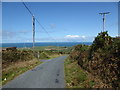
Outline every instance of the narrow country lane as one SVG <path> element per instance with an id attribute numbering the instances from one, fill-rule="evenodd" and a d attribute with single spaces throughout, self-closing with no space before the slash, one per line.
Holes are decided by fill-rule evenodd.
<path id="1" fill-rule="evenodd" d="M 62 56 L 52 59 L 49 60 L 40 65 L 39 65 L 33 69 L 26 72 L 20 75 L 13 80 L 8 83 L 2 87 L 5 88 L 63 88 L 65 87 L 64 72 L 64 61 L 67 56 Z"/>

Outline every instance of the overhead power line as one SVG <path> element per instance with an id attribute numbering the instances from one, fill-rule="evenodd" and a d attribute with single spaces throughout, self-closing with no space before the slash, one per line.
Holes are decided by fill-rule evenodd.
<path id="1" fill-rule="evenodd" d="M 56 40 L 51 37 L 51 36 L 44 27 L 38 20 L 39 19 L 35 18 L 38 23 L 44 31 L 48 34 L 50 38 L 56 42 Z"/>
<path id="2" fill-rule="evenodd" d="M 37 22 L 43 30 L 47 33 L 50 38 L 56 42 L 57 41 L 53 38 L 52 37 L 47 31 L 45 28 L 34 15 L 34 14 L 32 12 L 23 1 L 24 0 L 21 0 L 23 4 L 28 11 L 31 15 L 33 17 L 34 16 L 34 18 L 35 18 Z"/>
<path id="3" fill-rule="evenodd" d="M 29 12 L 33 17 L 33 14 L 23 1 L 23 0 L 22 1 L 22 2 L 25 7 Z"/>

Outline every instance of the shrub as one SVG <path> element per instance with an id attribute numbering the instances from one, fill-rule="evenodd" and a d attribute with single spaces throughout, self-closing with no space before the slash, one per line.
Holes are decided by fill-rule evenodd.
<path id="1" fill-rule="evenodd" d="M 48 54 L 44 52 L 43 52 L 41 53 L 40 54 L 40 59 L 42 59 L 49 58 Z"/>
<path id="2" fill-rule="evenodd" d="M 85 47 L 87 46 L 79 45 L 75 46 L 69 57 L 70 58 L 74 60 L 77 60 L 79 65 L 84 69 L 88 70 L 90 72 L 94 75 L 99 76 L 102 81 L 107 84 L 111 85 L 113 87 L 120 87 L 120 69 L 119 71 L 120 65 L 120 37 L 113 38 L 108 35 L 107 30 L 106 32 L 102 32 L 98 34 L 98 35 L 93 42 L 93 44 L 88 48 Z"/>
<path id="3" fill-rule="evenodd" d="M 29 50 L 30 51 L 24 51 L 26 50 L 21 51 L 17 50 L 13 51 L 9 50 L 10 51 L 2 51 L 2 64 L 6 64 L 9 65 L 9 63 L 13 63 L 18 61 L 22 61 L 31 60 L 35 58 L 33 52 Z"/>

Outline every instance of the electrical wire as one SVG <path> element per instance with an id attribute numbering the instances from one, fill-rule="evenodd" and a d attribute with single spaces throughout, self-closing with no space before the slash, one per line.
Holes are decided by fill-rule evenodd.
<path id="1" fill-rule="evenodd" d="M 21 0 L 26 9 L 27 9 L 32 16 L 33 16 L 33 14 L 23 1 L 24 0 Z"/>
<path id="2" fill-rule="evenodd" d="M 51 36 L 44 27 L 34 15 L 31 11 L 23 1 L 24 0 L 21 0 L 26 9 L 28 10 L 32 17 L 33 15 L 35 19 L 42 29 L 47 33 L 50 38 L 56 42 L 56 40 L 52 37 Z"/>

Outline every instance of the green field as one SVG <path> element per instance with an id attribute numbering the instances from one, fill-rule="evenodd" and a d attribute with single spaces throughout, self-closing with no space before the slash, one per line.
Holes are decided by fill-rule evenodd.
<path id="1" fill-rule="evenodd" d="M 33 49 L 34 48 L 17 48 L 20 50 L 28 50 L 37 51 L 41 51 L 52 52 L 56 52 L 68 54 L 70 53 L 73 47 L 65 47 L 51 46 L 37 46 Z"/>

